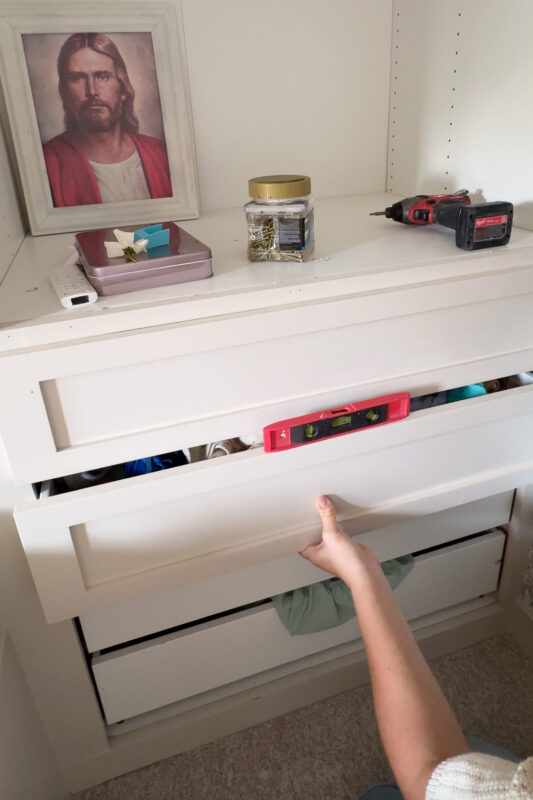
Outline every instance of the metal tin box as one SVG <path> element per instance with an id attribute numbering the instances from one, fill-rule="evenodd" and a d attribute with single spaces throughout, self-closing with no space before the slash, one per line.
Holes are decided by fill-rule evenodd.
<path id="1" fill-rule="evenodd" d="M 181 228 L 171 222 L 166 222 L 161 225 L 169 230 L 169 245 L 152 248 L 135 256 L 135 261 L 127 261 L 125 257 L 115 258 L 108 258 L 104 242 L 116 241 L 112 228 L 100 229 L 78 233 L 75 237 L 75 242 L 83 268 L 89 281 L 100 295 L 112 295 L 207 278 L 212 275 L 212 254 L 210 248 Z M 134 231 L 145 226 L 123 226 L 124 231 Z"/>

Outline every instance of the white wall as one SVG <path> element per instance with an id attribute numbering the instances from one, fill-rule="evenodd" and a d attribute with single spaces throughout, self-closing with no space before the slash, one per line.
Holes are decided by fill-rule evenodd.
<path id="1" fill-rule="evenodd" d="M 49 746 L 46 740 L 25 680 L 9 637 L 0 633 L 0 796 L 5 800 L 65 800 L 68 796 Z"/>
<path id="2" fill-rule="evenodd" d="M 0 251 L 0 285 L 12 259 L 19 247 L 24 237 L 25 227 L 21 214 L 17 192 L 8 154 L 5 131 L 8 131 L 7 121 L 1 88 L 0 86 L 0 215 L 0 240 L 2 244 Z"/>
<path id="3" fill-rule="evenodd" d="M 530 42 L 533 25 L 533 3 L 529 0 L 511 0 L 503 4 L 497 0 L 450 0 L 443 5 L 425 0 L 394 0 L 391 85 L 392 89 L 389 149 L 388 190 L 406 195 L 427 192 L 455 191 L 462 188 L 479 193 L 479 200 L 507 200 L 516 204 L 516 224 L 533 229 L 533 199 L 532 168 L 533 108 L 530 96 L 530 76 L 533 71 L 533 49 Z"/>
<path id="4" fill-rule="evenodd" d="M 202 205 L 204 210 L 241 205 L 247 198 L 247 180 L 254 175 L 285 171 L 311 174 L 315 196 L 322 197 L 383 191 L 385 187 L 400 194 L 465 188 L 482 193 L 484 199 L 504 199 L 516 203 L 518 224 L 533 226 L 533 202 L 529 179 L 530 149 L 533 115 L 528 97 L 528 77 L 533 69 L 533 51 L 529 42 L 533 23 L 532 0 L 510 0 L 504 6 L 497 0 L 451 0 L 443 5 L 420 0 L 331 0 L 326 4 L 318 0 L 182 0 L 184 28 Z M 9 190 L 0 196 L 0 233 L 7 230 L 10 241 L 2 265 L 20 240 L 21 226 Z M 0 141 L 0 179 L 11 186 Z M 389 88 L 392 103 L 389 125 Z"/>
<path id="5" fill-rule="evenodd" d="M 385 191 L 385 187 L 392 0 L 380 0 L 372 3 L 362 0 L 267 0 L 183 0 L 183 14 L 202 204 L 204 209 L 238 206 L 247 201 L 248 179 L 256 175 L 288 172 L 310 174 L 314 196 L 322 197 Z"/>

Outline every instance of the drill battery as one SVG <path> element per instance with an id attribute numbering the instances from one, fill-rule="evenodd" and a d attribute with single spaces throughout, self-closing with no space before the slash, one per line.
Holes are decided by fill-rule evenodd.
<path id="1" fill-rule="evenodd" d="M 512 228 L 513 212 L 513 204 L 503 201 L 475 204 L 444 204 L 437 206 L 435 216 L 436 223 L 455 230 L 456 246 L 465 250 L 473 250 L 505 245 L 509 242 Z"/>

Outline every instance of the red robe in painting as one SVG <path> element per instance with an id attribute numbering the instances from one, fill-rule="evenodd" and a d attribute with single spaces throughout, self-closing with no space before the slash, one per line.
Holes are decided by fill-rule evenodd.
<path id="1" fill-rule="evenodd" d="M 103 203 L 96 179 L 88 161 L 72 134 L 65 132 L 44 143 L 43 150 L 54 207 L 87 205 Z M 130 133 L 140 157 L 151 198 L 172 197 L 172 191 L 166 147 L 163 141 L 147 135 Z"/>

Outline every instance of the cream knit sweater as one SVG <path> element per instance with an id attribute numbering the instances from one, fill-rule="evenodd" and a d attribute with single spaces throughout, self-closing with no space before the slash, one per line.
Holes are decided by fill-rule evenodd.
<path id="1" fill-rule="evenodd" d="M 470 753 L 451 758 L 440 764 L 433 772 L 426 791 L 426 800 L 533 800 L 533 756 L 518 764 L 490 755 L 479 753 Z"/>

